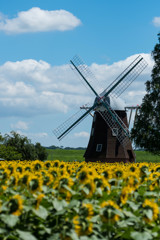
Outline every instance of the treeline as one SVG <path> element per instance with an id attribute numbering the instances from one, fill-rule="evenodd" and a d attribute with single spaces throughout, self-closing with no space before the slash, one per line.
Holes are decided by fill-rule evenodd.
<path id="1" fill-rule="evenodd" d="M 59 146 L 61 147 L 53 145 L 45 148 L 50 149 L 59 149 L 72 150 L 84 150 L 87 148 L 79 147 L 75 148 L 71 147 L 67 147 Z"/>
<path id="2" fill-rule="evenodd" d="M 30 139 L 29 139 L 25 136 L 21 136 L 21 135 L 13 131 L 9 134 L 5 134 L 3 137 L 0 133 L 0 157 L 1 159 L 10 160 L 37 160 L 35 159 L 43 160 L 47 159 L 47 155 L 48 155 L 46 148 L 40 145 L 42 144 L 39 143 L 33 144 Z"/>

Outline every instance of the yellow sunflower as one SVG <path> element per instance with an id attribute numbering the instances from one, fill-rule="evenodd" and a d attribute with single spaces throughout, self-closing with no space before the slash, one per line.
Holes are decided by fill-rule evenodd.
<path id="1" fill-rule="evenodd" d="M 121 192 L 120 199 L 122 204 L 125 204 L 128 199 L 128 196 L 133 192 L 133 188 L 130 187 L 130 186 L 127 186 L 123 187 L 123 188 Z"/>
<path id="2" fill-rule="evenodd" d="M 94 183 L 93 179 L 92 179 L 85 181 L 85 183 L 81 186 L 82 190 L 81 191 L 83 195 L 87 198 L 93 197 L 92 196 L 94 193 L 96 189 L 95 183 Z M 87 191 L 83 190 L 84 187 Z"/>
<path id="3" fill-rule="evenodd" d="M 9 209 L 9 213 L 17 216 L 20 216 L 22 212 L 23 206 L 23 201 L 20 195 L 16 195 L 14 196 L 9 200 L 8 205 Z"/>
<path id="4" fill-rule="evenodd" d="M 93 230 L 93 225 L 88 219 L 84 219 L 83 217 L 83 219 L 78 216 L 75 216 L 73 219 L 73 220 L 75 231 L 76 232 L 78 236 L 84 236 L 88 235 L 87 236 L 91 234 Z"/>
<path id="5" fill-rule="evenodd" d="M 113 201 L 111 200 L 107 200 L 109 201 L 104 201 L 101 205 L 101 209 L 102 207 L 101 211 L 100 216 L 103 222 L 109 222 L 113 223 L 119 220 L 120 216 L 121 215 L 117 214 L 117 211 L 115 214 L 115 210 L 119 210 L 120 212 L 120 209 L 118 205 Z"/>
<path id="6" fill-rule="evenodd" d="M 89 219 L 90 218 L 92 217 L 94 213 L 93 209 L 93 205 L 90 203 L 83 203 L 79 210 L 79 215 L 81 215 Z"/>
<path id="7" fill-rule="evenodd" d="M 150 223 L 154 221 L 158 218 L 159 210 L 158 206 L 153 200 L 145 199 L 145 200 L 142 206 L 144 210 L 151 210 L 152 212 L 152 217 L 150 218 L 144 213 L 145 216 L 144 217 L 145 222 Z"/>
<path id="8" fill-rule="evenodd" d="M 31 174 L 30 174 L 28 178 L 28 182 L 27 182 L 29 190 L 31 190 L 31 192 L 40 191 L 41 191 L 42 186 L 43 182 L 42 178 L 38 176 Z"/>

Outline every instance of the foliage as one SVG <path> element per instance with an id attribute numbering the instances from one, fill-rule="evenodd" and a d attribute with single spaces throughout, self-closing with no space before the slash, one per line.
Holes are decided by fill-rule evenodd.
<path id="1" fill-rule="evenodd" d="M 25 136 L 21 136 L 21 135 L 13 131 L 9 134 L 5 134 L 3 138 L 1 135 L 1 143 L 4 143 L 0 145 L 0 157 L 5 159 L 8 160 L 17 160 L 15 159 L 24 160 L 36 160 L 34 159 L 45 160 L 47 157 L 47 152 L 45 148 L 41 146 L 41 144 L 40 143 L 32 144 L 30 139 L 29 139 Z"/>
<path id="2" fill-rule="evenodd" d="M 8 160 L 12 159 L 13 160 L 21 159 L 22 158 L 22 154 L 16 151 L 15 147 L 10 146 L 0 145 L 0 158 Z"/>
<path id="3" fill-rule="evenodd" d="M 151 80 L 146 82 L 146 88 L 147 94 L 144 96 L 143 101 L 136 120 L 134 128 L 133 128 L 131 133 L 132 137 L 133 138 L 136 145 L 141 147 L 142 148 L 155 154 L 159 154 L 160 156 L 160 34 L 158 34 L 159 43 L 155 45 L 152 55 L 155 63 L 152 71 Z"/>
<path id="4" fill-rule="evenodd" d="M 43 239 L 50 240 L 72 240 L 93 240 L 110 239 L 114 240 L 127 239 L 137 240 L 139 239 L 148 240 L 152 239 L 159 240 L 160 232 L 159 224 L 160 220 L 160 190 L 160 164 L 155 163 L 121 164 L 110 164 L 77 162 L 71 163 L 57 161 L 49 161 L 43 162 L 37 160 L 33 162 L 26 161 L 22 162 L 11 161 L 9 162 L 0 162 L 0 239 L 6 239 L 39 240 Z"/>

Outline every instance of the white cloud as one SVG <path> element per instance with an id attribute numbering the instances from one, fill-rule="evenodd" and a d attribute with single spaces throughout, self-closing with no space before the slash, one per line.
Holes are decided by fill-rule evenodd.
<path id="1" fill-rule="evenodd" d="M 13 124 L 11 124 L 11 128 L 21 130 L 28 130 L 28 123 L 23 121 L 18 121 L 17 123 Z"/>
<path id="2" fill-rule="evenodd" d="M 84 131 L 78 133 L 74 133 L 74 136 L 79 138 L 83 137 L 81 138 L 89 138 L 89 133 Z"/>
<path id="3" fill-rule="evenodd" d="M 0 66 L 0 106 L 1 110 L 0 115 L 3 116 L 20 116 L 20 117 L 37 115 L 54 114 L 57 112 L 65 113 L 72 109 L 76 112 L 80 107 L 86 103 L 94 101 L 94 97 L 91 98 L 90 92 L 85 88 L 81 82 L 68 65 L 57 66 L 53 66 L 42 60 L 38 61 L 31 59 L 13 62 L 7 62 Z M 99 65 L 95 63 L 90 66 L 91 71 L 96 75 L 98 82 L 102 83 L 103 89 L 105 89 L 128 65 L 135 59 L 137 55 L 134 55 L 124 60 L 109 65 L 105 64 Z M 151 71 L 153 64 L 150 54 L 142 54 L 148 63 L 148 67 L 141 75 L 143 78 L 136 79 L 121 97 L 127 105 L 140 104 L 145 92 L 145 87 L 144 83 L 150 78 Z"/>
<path id="4" fill-rule="evenodd" d="M 39 132 L 41 133 L 28 133 L 27 136 L 31 138 L 43 138 L 48 137 L 48 133 L 44 132 Z"/>
<path id="5" fill-rule="evenodd" d="M 9 34 L 17 34 L 31 32 L 38 32 L 57 31 L 62 31 L 71 30 L 80 25 L 81 21 L 71 13 L 67 11 L 63 10 L 55 10 L 53 11 L 43 10 L 37 7 L 33 7 L 27 11 L 22 11 L 17 14 L 17 17 L 10 19 L 0 14 L 0 31 L 3 31 Z"/>
<path id="6" fill-rule="evenodd" d="M 153 22 L 154 26 L 159 27 L 160 27 L 160 17 L 154 17 Z"/>

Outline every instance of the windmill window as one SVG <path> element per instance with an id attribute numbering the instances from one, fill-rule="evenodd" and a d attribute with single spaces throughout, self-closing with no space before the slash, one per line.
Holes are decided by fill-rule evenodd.
<path id="1" fill-rule="evenodd" d="M 118 128 L 113 128 L 112 131 L 112 136 L 118 136 Z"/>
<path id="2" fill-rule="evenodd" d="M 102 144 L 97 144 L 96 148 L 96 152 L 101 152 L 102 150 Z"/>

